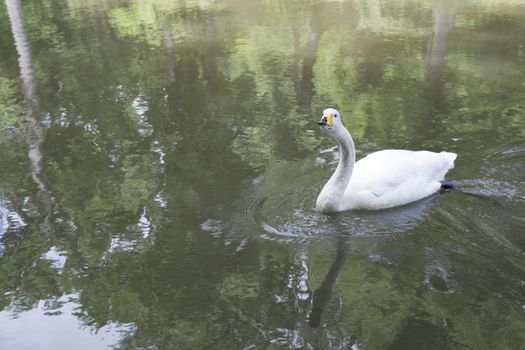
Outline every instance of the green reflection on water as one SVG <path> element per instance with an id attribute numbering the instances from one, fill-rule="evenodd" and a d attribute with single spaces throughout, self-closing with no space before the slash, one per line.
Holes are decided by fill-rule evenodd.
<path id="1" fill-rule="evenodd" d="M 525 154 L 524 5 L 521 1 L 464 3 L 424 1 L 253 1 L 149 1 L 25 1 L 17 18 L 6 6 L 21 3 L 8 0 L 0 5 L 0 200 L 0 308 L 5 315 L 20 315 L 39 306 L 58 318 L 66 296 L 73 299 L 78 322 L 95 330 L 111 325 L 126 324 L 117 347 L 173 349 L 228 348 L 347 348 L 355 344 L 365 349 L 519 348 L 525 342 L 523 228 Z M 332 144 L 314 128 L 320 112 L 327 106 L 337 106 L 355 139 L 360 156 L 382 148 L 445 149 L 460 154 L 451 178 L 481 198 L 454 193 L 434 197 L 410 207 L 375 214 L 347 213 L 330 219 L 313 211 L 316 194 L 333 167 Z M 321 305 L 320 328 L 309 327 L 312 304 Z M 0 341 L 24 348 L 21 333 L 13 332 Z M 339 252 L 345 251 L 343 263 L 331 265 Z M 11 31 L 17 23 L 26 31 Z M 26 327 L 38 327 L 45 317 Z"/>

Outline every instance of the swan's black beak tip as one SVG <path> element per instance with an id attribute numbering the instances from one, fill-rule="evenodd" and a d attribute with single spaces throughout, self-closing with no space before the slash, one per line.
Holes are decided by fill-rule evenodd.
<path id="1" fill-rule="evenodd" d="M 317 124 L 323 126 L 327 125 L 325 121 L 321 121 L 317 122 Z"/>

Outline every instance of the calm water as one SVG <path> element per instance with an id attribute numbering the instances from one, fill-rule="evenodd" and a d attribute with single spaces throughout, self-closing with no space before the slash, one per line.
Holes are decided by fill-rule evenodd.
<path id="1" fill-rule="evenodd" d="M 434 349 L 525 349 L 525 1 L 261 1 L 4 0 L 0 8 L 0 349 Z M 335 167 L 338 152 L 314 124 L 327 106 L 338 107 L 357 144 L 359 157 L 384 148 L 446 150 L 458 153 L 456 168 L 447 176 L 468 193 L 441 193 L 409 206 L 381 212 L 349 212 L 327 217 L 314 211 L 316 195 Z"/>

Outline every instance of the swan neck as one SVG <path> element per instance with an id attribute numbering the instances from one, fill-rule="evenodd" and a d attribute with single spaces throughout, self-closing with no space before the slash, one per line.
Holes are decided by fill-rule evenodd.
<path id="1" fill-rule="evenodd" d="M 355 161 L 355 148 L 353 140 L 349 132 L 344 128 L 342 135 L 338 140 L 340 156 L 337 168 L 332 177 L 334 181 L 342 186 L 344 191 L 347 186 L 350 180 L 352 174 Z"/>
<path id="2" fill-rule="evenodd" d="M 340 156 L 337 168 L 322 190 L 317 200 L 316 207 L 322 212 L 335 212 L 340 211 L 343 205 L 343 199 L 346 188 L 347 188 L 351 178 L 355 161 L 355 147 L 350 133 L 344 128 L 336 137 L 339 147 Z"/>

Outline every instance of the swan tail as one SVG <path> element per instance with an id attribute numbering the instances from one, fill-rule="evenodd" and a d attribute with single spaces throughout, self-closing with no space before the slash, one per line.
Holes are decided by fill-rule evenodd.
<path id="1" fill-rule="evenodd" d="M 442 152 L 439 153 L 444 156 L 449 162 L 450 166 L 450 168 L 453 168 L 454 166 L 454 162 L 457 157 L 457 154 L 455 153 L 442 151 Z"/>

